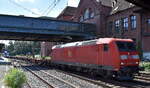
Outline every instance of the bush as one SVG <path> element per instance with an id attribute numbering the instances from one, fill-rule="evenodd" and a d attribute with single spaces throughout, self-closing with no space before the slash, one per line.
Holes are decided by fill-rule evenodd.
<path id="1" fill-rule="evenodd" d="M 139 65 L 145 69 L 143 70 L 150 71 L 150 62 L 143 62 Z"/>
<path id="2" fill-rule="evenodd" d="M 9 70 L 7 74 L 5 75 L 4 80 L 4 81 L 6 85 L 7 86 L 11 88 L 21 88 L 22 84 L 26 82 L 26 77 L 23 71 L 19 70 L 19 69 L 14 68 L 10 70 Z"/>

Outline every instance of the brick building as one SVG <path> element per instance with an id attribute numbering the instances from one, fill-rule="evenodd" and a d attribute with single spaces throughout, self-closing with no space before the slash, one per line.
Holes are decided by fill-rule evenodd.
<path id="1" fill-rule="evenodd" d="M 74 7 L 67 6 L 59 15 L 57 18 L 59 20 L 72 21 L 73 21 L 74 14 L 76 13 L 77 9 L 78 8 Z"/>
<path id="2" fill-rule="evenodd" d="M 150 40 L 150 12 L 147 11 L 139 7 L 132 5 L 134 4 L 129 3 L 124 0 L 80 0 L 80 2 L 77 9 L 74 14 L 74 15 L 72 14 L 71 20 L 74 21 L 79 22 L 92 23 L 96 25 L 97 29 L 97 37 L 114 37 L 125 38 L 129 38 L 133 39 L 136 43 L 136 44 L 141 45 L 144 52 L 144 57 L 146 57 L 146 56 L 150 58 L 150 46 L 149 48 Z M 65 15 L 61 15 L 59 16 L 64 16 Z M 63 11 L 62 13 L 64 13 Z M 62 17 L 58 17 L 60 18 Z"/>
<path id="3" fill-rule="evenodd" d="M 76 13 L 77 8 L 68 6 L 60 13 L 60 15 L 55 19 L 69 21 L 73 21 L 74 14 Z M 41 56 L 49 56 L 51 51 L 52 46 L 57 44 L 61 44 L 60 43 L 52 42 L 42 42 L 41 45 Z"/>

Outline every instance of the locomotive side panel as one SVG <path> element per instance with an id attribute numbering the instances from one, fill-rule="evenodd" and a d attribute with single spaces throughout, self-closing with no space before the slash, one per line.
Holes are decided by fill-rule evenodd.
<path id="1" fill-rule="evenodd" d="M 98 47 L 99 45 L 98 59 L 98 63 L 101 67 L 102 65 L 104 69 L 114 70 L 115 68 L 119 68 L 119 64 L 118 53 L 115 46 L 113 42 L 111 43 L 99 44 Z"/>
<path id="2" fill-rule="evenodd" d="M 87 46 L 82 46 L 77 49 L 76 58 L 77 58 L 77 62 L 85 64 L 98 64 L 98 49 L 97 45 L 91 45 Z"/>

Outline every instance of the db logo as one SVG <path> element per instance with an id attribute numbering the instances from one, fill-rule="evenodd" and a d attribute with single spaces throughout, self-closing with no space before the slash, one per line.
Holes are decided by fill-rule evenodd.
<path id="1" fill-rule="evenodd" d="M 68 51 L 68 57 L 72 57 L 72 52 L 70 51 Z"/>

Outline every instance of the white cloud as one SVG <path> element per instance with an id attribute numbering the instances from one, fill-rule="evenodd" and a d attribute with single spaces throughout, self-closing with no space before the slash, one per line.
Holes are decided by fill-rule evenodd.
<path id="1" fill-rule="evenodd" d="M 34 0 L 16 0 L 14 1 L 18 3 L 21 2 L 27 2 L 34 3 L 36 1 Z"/>
<path id="2" fill-rule="evenodd" d="M 70 6 L 77 7 L 80 0 L 68 0 L 68 5 Z"/>

